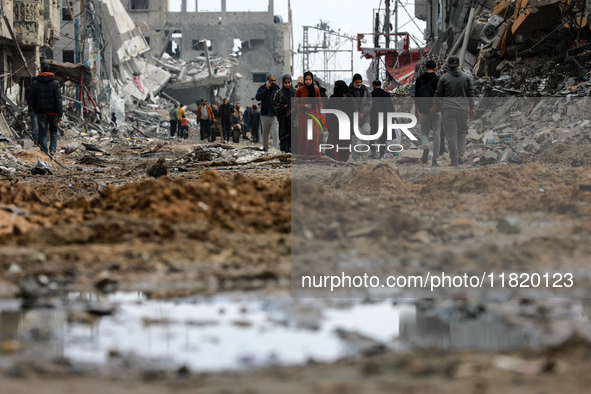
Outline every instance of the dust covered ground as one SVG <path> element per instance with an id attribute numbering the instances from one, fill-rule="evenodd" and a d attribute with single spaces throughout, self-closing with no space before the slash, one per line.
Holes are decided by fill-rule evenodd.
<path id="1" fill-rule="evenodd" d="M 82 151 L 56 157 L 67 169 L 53 165 L 54 175 L 6 177 L 0 181 L 0 288 L 3 294 L 17 293 L 30 307 L 72 291 L 141 291 L 153 298 L 252 290 L 287 291 L 294 276 L 290 264 L 292 248 L 304 245 L 304 270 L 311 275 L 336 267 L 334 248 L 344 244 L 352 245 L 357 254 L 378 262 L 373 269 L 410 275 L 426 271 L 479 272 L 484 268 L 501 271 L 573 269 L 579 290 L 589 288 L 588 266 L 591 201 L 591 166 L 580 162 L 581 148 L 558 146 L 531 160 L 529 164 L 471 168 L 430 167 L 417 163 L 372 160 L 345 164 L 331 162 L 291 164 L 280 160 L 236 166 L 207 167 L 201 163 L 180 161 L 189 145 L 169 141 L 157 153 L 147 154 L 123 148 L 110 150 L 110 155 L 91 155 Z M 319 364 L 311 360 L 308 365 L 216 374 L 194 374 L 187 370 L 153 371 L 134 367 L 133 363 L 107 373 L 87 367 L 80 371 L 64 359 L 34 360 L 23 355 L 22 348 L 36 345 L 4 342 L 0 354 L 9 363 L 1 364 L 0 387 L 11 393 L 114 392 L 289 393 L 369 393 L 406 391 L 418 393 L 587 392 L 591 354 L 587 333 L 574 324 L 558 328 L 552 324 L 554 314 L 565 308 L 521 294 L 517 308 L 505 314 L 504 320 L 513 324 L 524 321 L 551 334 L 561 329 L 557 342 L 534 349 L 516 349 L 503 352 L 470 350 L 454 351 L 423 349 L 401 352 L 385 350 L 349 357 L 332 364 Z M 515 215 L 523 224 L 519 234 L 502 234 L 496 229 L 499 219 Z M 35 149 L 13 153 L 32 166 L 42 155 Z M 146 172 L 163 157 L 167 175 L 155 179 Z M 458 303 L 494 311 L 485 301 L 463 297 Z"/>

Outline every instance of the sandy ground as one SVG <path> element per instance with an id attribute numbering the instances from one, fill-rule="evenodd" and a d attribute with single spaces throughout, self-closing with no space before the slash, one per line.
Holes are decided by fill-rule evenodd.
<path id="1" fill-rule="evenodd" d="M 555 270 L 567 268 L 577 273 L 577 289 L 583 291 L 589 286 L 588 272 L 591 192 L 580 186 L 591 184 L 591 166 L 574 167 L 556 159 L 569 153 L 562 147 L 524 166 L 513 165 L 485 168 L 432 168 L 421 164 L 374 160 L 349 164 L 269 162 L 213 169 L 196 162 L 178 164 L 190 143 L 171 141 L 151 155 L 125 147 L 106 149 L 112 154 L 95 156 L 82 151 L 56 157 L 67 169 L 54 166 L 54 176 L 18 176 L 0 180 L 0 269 L 2 282 L 17 285 L 21 296 L 34 302 L 41 297 L 78 289 L 141 290 L 154 297 L 266 288 L 287 289 L 294 276 L 339 268 L 334 249 L 345 243 L 374 261 L 375 272 L 417 273 L 426 269 L 451 271 L 512 270 Z M 222 374 L 187 374 L 181 371 L 163 373 L 129 369 L 107 375 L 88 369 L 81 373 L 69 370 L 66 363 L 53 360 L 24 361 L 0 374 L 0 386 L 9 393 L 108 392 L 293 393 L 361 393 L 394 392 L 435 393 L 525 393 L 586 392 L 589 384 L 590 349 L 584 335 L 573 334 L 569 341 L 556 347 L 508 352 L 505 360 L 495 353 L 424 350 L 403 354 L 389 352 L 374 356 L 360 356 L 335 363 Z M 524 225 L 520 234 L 499 234 L 496 223 L 507 216 L 518 216 Z M 153 178 L 145 172 L 162 157 L 170 164 L 167 177 Z M 34 150 L 15 152 L 15 156 L 33 165 L 42 155 Z M 292 248 L 303 263 L 290 271 Z M 18 351 L 3 349 L 3 355 L 18 358 Z M 316 259 L 327 263 L 322 265 L 305 264 Z M 536 297 L 531 292 L 520 297 Z"/>

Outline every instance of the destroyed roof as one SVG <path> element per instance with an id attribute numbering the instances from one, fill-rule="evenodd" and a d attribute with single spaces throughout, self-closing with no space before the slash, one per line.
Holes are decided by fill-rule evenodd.
<path id="1" fill-rule="evenodd" d="M 93 82 L 93 76 L 90 67 L 80 64 L 66 63 L 48 59 L 45 62 L 50 65 L 52 71 L 60 83 L 66 81 L 70 81 L 80 85 L 81 80 L 85 86 L 91 86 Z"/>

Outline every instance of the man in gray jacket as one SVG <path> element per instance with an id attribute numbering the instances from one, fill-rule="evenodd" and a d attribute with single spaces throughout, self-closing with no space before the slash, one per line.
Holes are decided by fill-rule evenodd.
<path id="1" fill-rule="evenodd" d="M 449 70 L 439 80 L 434 96 L 433 105 L 430 112 L 435 113 L 438 106 L 441 106 L 442 114 L 442 126 L 449 145 L 450 157 L 452 166 L 456 166 L 463 163 L 463 157 L 465 153 L 466 143 L 466 138 L 468 133 L 467 120 L 467 114 L 472 120 L 475 116 L 473 93 L 473 89 L 470 77 L 459 69 L 459 58 L 456 56 L 451 56 L 448 60 L 448 64 Z"/>

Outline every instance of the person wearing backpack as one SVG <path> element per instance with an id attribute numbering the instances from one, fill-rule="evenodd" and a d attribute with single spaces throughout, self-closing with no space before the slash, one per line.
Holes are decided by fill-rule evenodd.
<path id="1" fill-rule="evenodd" d="M 440 143 L 440 135 L 439 131 L 440 121 L 440 116 L 438 112 L 431 113 L 432 99 L 435 94 L 439 80 L 439 78 L 435 72 L 436 68 L 436 62 L 432 60 L 428 60 L 425 65 L 426 72 L 421 74 L 416 80 L 415 85 L 415 96 L 417 99 L 415 102 L 415 114 L 421 125 L 421 141 L 423 148 L 422 162 L 426 164 L 428 161 L 429 151 L 429 134 L 433 130 L 433 150 L 432 167 L 438 167 L 437 157 L 439 153 Z"/>

